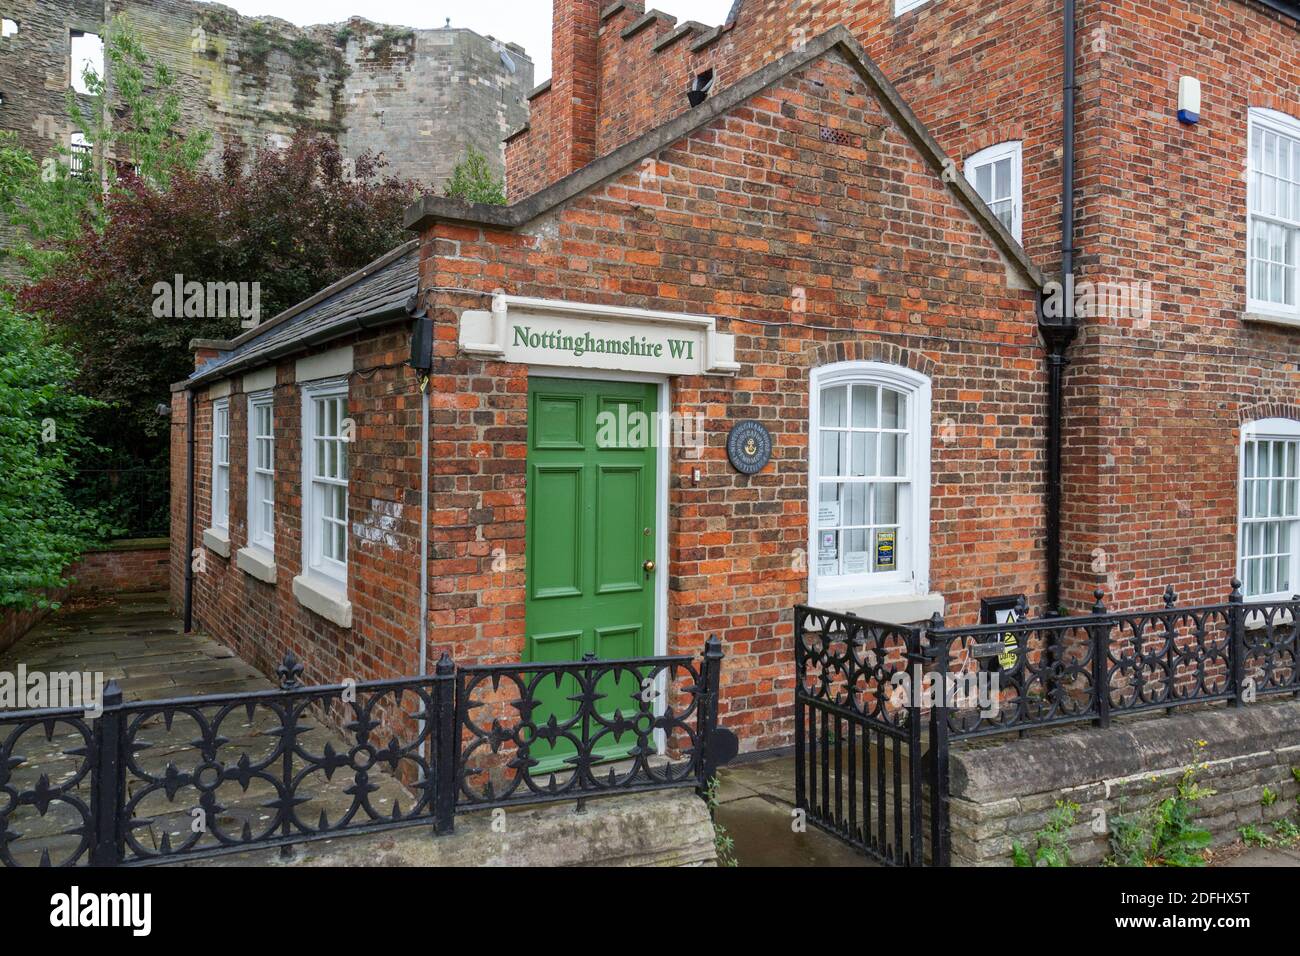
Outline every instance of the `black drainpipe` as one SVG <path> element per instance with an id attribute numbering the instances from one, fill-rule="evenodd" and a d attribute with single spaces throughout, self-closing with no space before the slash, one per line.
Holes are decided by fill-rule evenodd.
<path id="1" fill-rule="evenodd" d="M 1039 307 L 1039 324 L 1047 349 L 1049 379 L 1047 452 L 1046 527 L 1048 565 L 1046 611 L 1049 616 L 1057 614 L 1061 606 L 1061 547 L 1063 378 L 1068 361 L 1065 352 L 1077 333 L 1073 307 L 1074 240 L 1075 109 L 1076 93 L 1076 0 L 1064 0 L 1063 49 L 1064 56 L 1063 109 L 1061 280 L 1061 303 L 1064 307 L 1057 318 L 1049 319 Z"/>
<path id="2" fill-rule="evenodd" d="M 193 570 L 195 499 L 194 485 L 195 479 L 195 397 L 193 389 L 187 389 L 186 393 L 187 407 L 186 436 L 187 450 L 187 514 L 184 577 L 184 633 L 192 632 L 193 588 Z"/>

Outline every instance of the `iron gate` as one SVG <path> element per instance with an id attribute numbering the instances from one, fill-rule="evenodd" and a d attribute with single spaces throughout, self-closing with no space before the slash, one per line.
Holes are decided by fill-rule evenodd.
<path id="1" fill-rule="evenodd" d="M 941 706 L 922 707 L 917 699 L 925 666 L 922 628 L 889 625 L 800 605 L 795 608 L 795 721 L 796 807 L 805 812 L 808 821 L 887 866 L 949 866 L 950 836 L 948 809 L 948 708 Z"/>

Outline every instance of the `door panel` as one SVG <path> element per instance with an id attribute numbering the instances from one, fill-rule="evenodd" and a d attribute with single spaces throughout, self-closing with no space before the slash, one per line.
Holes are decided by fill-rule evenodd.
<path id="1" fill-rule="evenodd" d="M 656 499 L 657 463 L 651 412 L 658 408 L 657 386 L 633 383 L 530 378 L 527 508 L 527 551 L 526 662 L 577 660 L 590 653 L 604 659 L 650 656 L 654 653 L 656 571 L 645 568 L 657 552 Z M 627 718 L 646 709 L 637 675 L 630 673 L 600 680 L 600 717 L 610 719 L 619 711 Z M 553 716 L 562 722 L 573 717 L 578 706 L 568 698 L 580 692 L 575 680 L 544 681 L 539 689 L 540 706 L 533 713 L 538 726 Z M 576 750 L 568 741 L 551 746 L 537 742 L 531 752 L 542 764 L 533 773 L 563 769 Z M 604 734 L 594 749 L 603 758 L 625 757 L 639 742 L 635 733 Z M 588 732 L 594 737 L 601 728 L 592 725 Z"/>
<path id="2" fill-rule="evenodd" d="M 530 476 L 530 485 L 534 490 L 539 507 L 529 510 L 529 516 L 536 525 L 536 532 L 529 542 L 529 568 L 530 594 L 535 599 L 553 599 L 563 597 L 580 597 L 582 593 L 583 497 L 586 467 L 576 463 L 568 465 L 537 465 Z"/>
<path id="3" fill-rule="evenodd" d="M 601 465 L 597 474 L 597 491 L 595 499 L 596 522 L 595 585 L 597 594 L 642 590 L 646 583 L 643 568 L 643 510 L 642 503 L 643 469 L 639 467 Z"/>

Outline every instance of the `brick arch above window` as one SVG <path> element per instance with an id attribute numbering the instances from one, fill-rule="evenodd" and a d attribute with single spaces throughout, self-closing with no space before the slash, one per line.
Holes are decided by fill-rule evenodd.
<path id="1" fill-rule="evenodd" d="M 935 375 L 936 363 L 926 355 L 896 344 L 879 340 L 856 339 L 816 344 L 804 353 L 806 367 L 812 369 L 845 361 L 873 361 L 907 368 L 931 378 Z"/>
<path id="2" fill-rule="evenodd" d="M 1300 117 L 1300 103 L 1286 96 L 1259 91 L 1253 91 L 1248 102 L 1248 109 L 1267 109 L 1293 117 Z"/>
<path id="3" fill-rule="evenodd" d="M 971 155 L 984 150 L 1005 143 L 1026 141 L 1026 136 L 1024 126 L 1018 123 L 1009 123 L 996 126 L 983 127 L 977 131 L 973 131 L 969 140 L 965 143 L 967 155 Z"/>
<path id="4" fill-rule="evenodd" d="M 1244 425 L 1266 419 L 1288 419 L 1300 422 L 1300 405 L 1286 402 L 1257 402 L 1252 404 L 1241 406 L 1238 411 L 1238 423 Z"/>

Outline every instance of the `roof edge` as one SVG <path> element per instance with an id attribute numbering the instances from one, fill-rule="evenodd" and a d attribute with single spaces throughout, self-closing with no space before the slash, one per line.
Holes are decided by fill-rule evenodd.
<path id="1" fill-rule="evenodd" d="M 405 242 L 364 266 L 255 327 L 224 343 L 227 347 L 219 351 L 232 351 L 287 321 L 309 308 L 343 291 L 386 266 L 419 245 L 417 238 Z M 214 344 L 205 347 L 218 347 Z"/>
<path id="2" fill-rule="evenodd" d="M 846 27 L 839 25 L 809 41 L 803 50 L 790 53 L 752 73 L 694 108 L 651 130 L 545 188 L 509 206 L 473 204 L 437 196 L 425 196 L 405 210 L 404 223 L 408 230 L 421 231 L 437 221 L 508 230 L 516 229 L 706 125 L 798 69 L 831 52 L 838 51 L 881 100 L 887 113 L 896 121 L 934 171 L 983 227 L 993 242 L 1034 287 L 1042 289 L 1045 276 L 962 176 L 946 180 L 942 173 L 957 166 Z"/>

